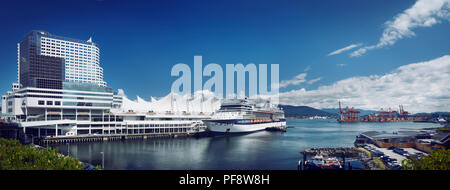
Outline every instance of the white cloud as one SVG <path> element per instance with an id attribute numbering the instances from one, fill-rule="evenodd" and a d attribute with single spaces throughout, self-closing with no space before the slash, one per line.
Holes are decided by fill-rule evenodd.
<path id="1" fill-rule="evenodd" d="M 346 66 L 348 64 L 336 64 L 337 66 L 342 67 Z"/>
<path id="2" fill-rule="evenodd" d="M 363 44 L 359 43 L 361 44 L 353 44 L 348 46 L 334 51 L 328 54 L 328 56 L 339 54 L 345 51 L 347 51 L 360 46 Z"/>
<path id="3" fill-rule="evenodd" d="M 308 81 L 306 78 L 307 74 L 308 73 L 301 73 L 299 74 L 293 78 L 289 80 L 284 80 L 279 83 L 279 87 L 277 88 L 284 88 L 291 85 L 299 85 L 303 83 L 312 84 L 316 82 L 317 82 L 322 79 L 322 77 L 316 78 Z M 310 66 L 309 66 L 304 70 L 309 70 L 310 68 Z"/>
<path id="4" fill-rule="evenodd" d="M 304 72 L 306 72 L 310 70 L 311 68 L 311 66 L 309 64 L 304 70 Z"/>
<path id="5" fill-rule="evenodd" d="M 384 31 L 377 44 L 363 47 L 351 53 L 350 56 L 353 57 L 360 56 L 364 54 L 369 50 L 390 46 L 396 43 L 396 41 L 402 39 L 406 37 L 410 37 L 415 36 L 415 33 L 411 30 L 420 27 L 430 27 L 435 24 L 440 23 L 441 20 L 445 20 L 450 21 L 450 0 L 417 0 L 415 4 L 412 7 L 397 15 L 391 20 L 386 22 Z"/>
<path id="6" fill-rule="evenodd" d="M 306 83 L 310 84 L 310 85 L 319 81 L 323 78 L 321 77 L 317 78 L 307 81 L 309 82 Z"/>
<path id="7" fill-rule="evenodd" d="M 305 105 L 317 108 L 333 108 L 338 106 L 338 100 L 342 100 L 345 105 L 353 106 L 357 108 L 367 109 L 396 108 L 402 103 L 407 111 L 414 112 L 450 111 L 450 55 L 446 55 L 429 61 L 405 65 L 398 68 L 392 72 L 384 75 L 361 76 L 353 77 L 338 81 L 330 85 L 319 86 L 316 90 L 305 90 L 304 88 L 281 93 L 279 97 L 281 104 L 296 105 Z"/>
<path id="8" fill-rule="evenodd" d="M 280 88 L 284 88 L 290 85 L 298 85 L 307 81 L 306 80 L 307 73 L 302 73 L 298 75 L 293 78 L 294 79 L 288 80 L 284 80 L 280 82 L 279 87 Z"/>

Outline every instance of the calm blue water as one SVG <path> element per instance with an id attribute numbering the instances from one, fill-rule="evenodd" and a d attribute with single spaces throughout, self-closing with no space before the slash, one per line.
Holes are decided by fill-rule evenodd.
<path id="1" fill-rule="evenodd" d="M 288 119 L 287 124 L 292 127 L 285 133 L 263 131 L 245 135 L 195 138 L 160 139 L 135 140 L 91 143 L 69 144 L 70 155 L 88 163 L 101 165 L 102 159 L 100 152 L 105 152 L 105 169 L 147 169 L 166 170 L 177 169 L 181 170 L 198 169 L 283 169 L 293 170 L 297 169 L 297 163 L 301 156 L 299 152 L 305 149 L 316 147 L 352 147 L 356 136 L 362 132 L 371 130 L 391 132 L 411 128 L 438 126 L 437 124 L 404 122 L 394 123 L 356 123 L 340 124 L 333 120 L 312 120 Z M 67 145 L 58 145 L 61 153 L 67 154 Z"/>

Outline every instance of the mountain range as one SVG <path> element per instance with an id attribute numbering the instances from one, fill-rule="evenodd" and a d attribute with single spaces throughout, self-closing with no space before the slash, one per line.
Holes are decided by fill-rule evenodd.
<path id="1" fill-rule="evenodd" d="M 337 112 L 333 114 L 322 110 L 313 108 L 308 106 L 299 106 L 283 105 L 279 105 L 279 107 L 283 109 L 286 117 L 299 117 L 318 116 L 323 116 L 332 117 L 337 116 Z"/>

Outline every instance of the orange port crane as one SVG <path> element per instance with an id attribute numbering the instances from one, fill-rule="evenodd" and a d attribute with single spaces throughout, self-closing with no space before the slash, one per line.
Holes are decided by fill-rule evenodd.
<path id="1" fill-rule="evenodd" d="M 386 110 L 385 111 L 382 107 L 380 111 L 375 114 L 373 114 L 369 115 L 367 121 L 374 122 L 384 122 L 399 121 L 404 120 L 404 121 L 408 120 L 408 116 L 409 112 L 405 111 L 403 107 L 403 105 L 399 105 L 399 110 L 394 110 L 390 108 Z"/>
<path id="2" fill-rule="evenodd" d="M 341 103 L 339 100 L 339 115 L 338 122 L 358 122 L 359 120 L 359 115 L 360 111 L 357 110 L 352 107 L 353 108 L 349 108 L 348 106 L 344 109 L 341 108 Z"/>
<path id="3" fill-rule="evenodd" d="M 399 118 L 400 118 L 404 120 L 408 120 L 408 118 L 409 112 L 404 110 L 403 105 L 399 105 Z"/>

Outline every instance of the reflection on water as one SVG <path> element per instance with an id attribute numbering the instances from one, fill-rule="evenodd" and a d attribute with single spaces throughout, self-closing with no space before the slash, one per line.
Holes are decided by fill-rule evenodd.
<path id="1" fill-rule="evenodd" d="M 372 130 L 388 132 L 422 127 L 436 126 L 437 124 L 404 122 L 392 123 L 358 123 L 340 124 L 333 120 L 307 120 L 289 119 L 287 124 L 294 127 L 289 129 L 287 133 L 263 131 L 245 135 L 241 135 L 195 138 L 157 139 L 99 142 L 62 145 L 57 146 L 61 153 L 66 154 L 68 146 L 71 156 L 95 165 L 101 165 L 102 156 L 100 152 L 105 152 L 105 169 L 178 169 L 183 170 L 196 169 L 297 169 L 297 163 L 301 156 L 299 152 L 307 148 L 320 147 L 352 147 L 356 135 L 362 132 Z"/>

